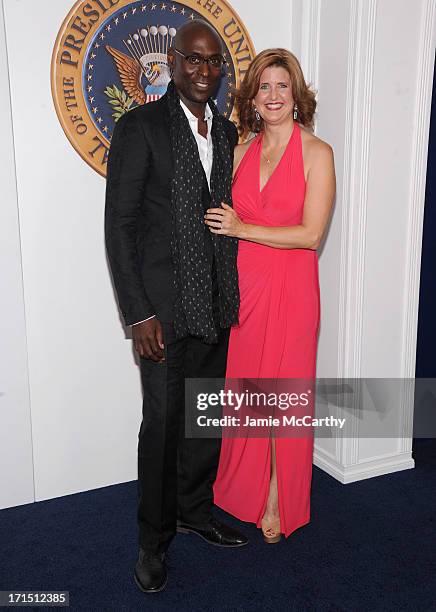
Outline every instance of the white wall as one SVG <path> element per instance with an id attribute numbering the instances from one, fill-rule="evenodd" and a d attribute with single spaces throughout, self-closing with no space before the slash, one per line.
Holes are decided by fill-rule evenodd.
<path id="1" fill-rule="evenodd" d="M 318 134 L 334 146 L 338 181 L 338 190 L 332 226 L 320 260 L 322 319 L 317 372 L 320 377 L 414 378 L 422 223 L 424 206 L 426 166 L 435 43 L 435 0 L 417 0 L 412 4 L 406 0 L 305 0 L 306 47 L 302 42 L 302 55 L 307 69 L 314 75 L 319 94 Z M 344 482 L 388 472 L 413 467 L 410 433 L 402 437 L 413 418 L 413 386 L 405 384 L 403 390 L 397 384 L 398 400 L 391 412 L 400 437 L 385 439 L 359 439 L 358 421 L 353 425 L 349 440 L 317 440 L 315 463 Z"/>
<path id="2" fill-rule="evenodd" d="M 414 310 L 417 306 L 420 247 L 420 232 L 422 224 L 434 54 L 435 0 L 416 0 L 412 6 L 405 0 L 293 0 L 294 18 L 302 24 L 302 42 L 294 35 L 305 73 L 318 91 L 317 134 L 334 146 L 337 175 L 337 193 L 333 219 L 320 259 L 320 274 L 323 314 L 318 359 L 318 376 L 414 377 L 415 338 L 413 332 L 417 322 Z M 412 320 L 407 330 L 407 313 L 412 313 Z"/>
<path id="3" fill-rule="evenodd" d="M 0 298 L 1 307 L 0 328 L 0 508 L 27 503 L 34 500 L 31 430 L 23 291 L 14 155 L 6 43 L 2 8 L 0 4 L 0 106 L 2 110 L 0 114 L 0 180 L 2 188 L 2 199 L 0 209 Z"/>

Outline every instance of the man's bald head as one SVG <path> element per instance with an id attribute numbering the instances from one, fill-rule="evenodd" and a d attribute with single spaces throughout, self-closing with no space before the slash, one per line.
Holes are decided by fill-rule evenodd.
<path id="1" fill-rule="evenodd" d="M 179 49 L 184 49 L 184 45 L 197 36 L 203 37 L 204 36 L 214 39 L 219 45 L 222 53 L 222 42 L 220 37 L 214 28 L 208 23 L 202 20 L 197 19 L 185 23 L 178 29 L 175 37 L 172 46 Z"/>

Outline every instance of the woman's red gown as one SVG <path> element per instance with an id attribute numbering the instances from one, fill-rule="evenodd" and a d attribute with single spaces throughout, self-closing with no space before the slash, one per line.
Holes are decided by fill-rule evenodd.
<path id="1" fill-rule="evenodd" d="M 317 340 L 319 321 L 319 292 L 317 251 L 308 249 L 279 249 L 241 240 L 239 244 L 238 267 L 241 301 L 239 323 L 231 329 L 226 375 L 227 379 L 247 378 L 278 379 L 302 378 L 315 379 Z M 256 137 L 246 152 L 235 175 L 233 187 L 233 201 L 235 210 L 244 222 L 264 226 L 294 226 L 302 222 L 306 185 L 305 181 L 300 127 L 296 123 L 285 152 L 264 188 L 260 192 L 260 161 L 262 145 L 262 134 Z M 268 434 L 264 437 L 251 437 L 242 432 L 241 437 L 223 437 L 220 461 L 214 489 L 215 504 L 244 521 L 253 522 L 260 526 L 268 498 L 271 460 L 271 439 Z M 275 437 L 279 506 L 281 530 L 286 536 L 310 521 L 310 492 L 312 471 L 313 435 L 308 434 L 298 437 Z"/>

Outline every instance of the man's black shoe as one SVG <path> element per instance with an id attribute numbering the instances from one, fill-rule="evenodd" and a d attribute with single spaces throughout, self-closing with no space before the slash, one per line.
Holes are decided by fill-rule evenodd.
<path id="1" fill-rule="evenodd" d="M 238 547 L 246 545 L 248 542 L 248 538 L 238 531 L 212 518 L 207 526 L 199 528 L 188 524 L 182 521 L 178 521 L 177 526 L 177 531 L 183 533 L 195 533 L 211 544 L 224 547 Z"/>
<path id="2" fill-rule="evenodd" d="M 145 593 L 151 593 L 163 591 L 167 583 L 167 571 L 165 561 L 165 553 L 157 554 L 140 549 L 138 561 L 135 567 L 134 578 L 135 581 L 140 590 Z"/>

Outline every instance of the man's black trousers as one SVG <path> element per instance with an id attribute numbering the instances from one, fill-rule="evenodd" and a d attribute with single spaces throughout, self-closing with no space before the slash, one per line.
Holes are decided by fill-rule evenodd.
<path id="1" fill-rule="evenodd" d="M 177 518 L 197 527 L 207 524 L 210 518 L 213 501 L 212 486 L 216 476 L 221 441 L 217 439 L 186 439 L 184 433 L 184 378 L 225 378 L 229 330 L 221 330 L 218 344 L 207 344 L 194 337 L 176 340 L 173 325 L 162 323 L 165 349 L 165 362 L 157 363 L 141 358 L 141 374 L 144 398 L 143 403 L 143 419 L 139 433 L 138 460 L 139 501 L 138 514 L 140 546 L 147 551 L 165 552 L 176 531 Z"/>

